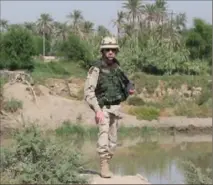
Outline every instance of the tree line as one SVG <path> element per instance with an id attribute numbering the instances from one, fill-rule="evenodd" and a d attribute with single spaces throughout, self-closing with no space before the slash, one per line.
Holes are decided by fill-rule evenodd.
<path id="1" fill-rule="evenodd" d="M 135 71 L 158 75 L 169 74 L 181 74 L 198 75 L 211 73 L 210 67 L 212 62 L 212 25 L 199 18 L 195 18 L 191 28 L 186 28 L 186 17 L 185 13 L 176 14 L 168 10 L 166 0 L 157 0 L 153 3 L 145 3 L 140 0 L 128 0 L 123 2 L 122 9 L 117 12 L 117 17 L 111 22 L 117 29 L 116 37 L 121 48 L 118 58 L 121 62 L 124 69 L 130 72 Z M 45 13 L 41 14 L 39 19 L 35 22 L 25 22 L 22 24 L 12 24 L 7 20 L 1 20 L 1 53 L 0 68 L 19 69 L 33 69 L 34 63 L 32 56 L 45 55 L 54 55 L 71 62 L 79 62 L 82 66 L 87 68 L 91 62 L 99 57 L 99 47 L 101 39 L 105 36 L 112 35 L 108 29 L 101 24 L 95 28 L 94 23 L 87 20 L 83 17 L 83 12 L 79 10 L 75 10 L 66 16 L 67 20 L 64 22 L 55 21 L 50 14 Z"/>

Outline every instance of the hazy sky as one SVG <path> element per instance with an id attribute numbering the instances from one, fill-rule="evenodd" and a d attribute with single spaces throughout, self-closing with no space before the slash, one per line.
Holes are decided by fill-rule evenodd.
<path id="1" fill-rule="evenodd" d="M 97 1 L 50 1 L 32 1 L 28 0 L 22 1 L 13 1 L 1 0 L 1 9 L 0 14 L 2 19 L 7 19 L 11 23 L 19 23 L 27 21 L 34 21 L 38 19 L 41 13 L 47 13 L 51 14 L 54 19 L 60 21 L 66 21 L 66 15 L 73 11 L 75 9 L 80 9 L 83 13 L 83 15 L 86 19 L 95 23 L 96 26 L 101 24 L 105 26 L 109 29 L 114 32 L 115 30 L 110 22 L 116 17 L 117 11 L 121 9 L 123 1 Z M 188 21 L 187 25 L 191 25 L 193 17 L 198 17 L 203 19 L 212 24 L 212 1 L 203 0 L 197 1 L 183 1 L 185 0 L 174 1 L 170 0 L 172 1 L 168 1 L 168 8 L 172 10 L 176 13 L 182 12 L 186 12 L 187 17 Z"/>

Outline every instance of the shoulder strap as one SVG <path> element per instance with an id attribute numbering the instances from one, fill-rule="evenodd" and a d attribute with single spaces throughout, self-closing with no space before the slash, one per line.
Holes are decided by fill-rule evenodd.
<path id="1" fill-rule="evenodd" d="M 90 67 L 95 67 L 100 68 L 102 64 L 102 61 L 100 60 L 96 60 L 98 61 L 92 61 L 94 62 L 90 63 Z"/>
<path id="2" fill-rule="evenodd" d="M 120 66 L 120 62 L 115 58 L 114 57 L 114 62 L 118 64 L 118 66 Z"/>

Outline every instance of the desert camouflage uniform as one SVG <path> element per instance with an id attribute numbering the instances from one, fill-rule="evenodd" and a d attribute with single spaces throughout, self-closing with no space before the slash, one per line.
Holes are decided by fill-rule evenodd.
<path id="1" fill-rule="evenodd" d="M 95 67 L 91 67 L 88 73 L 87 78 L 85 83 L 84 92 L 85 99 L 90 106 L 95 111 L 102 110 L 104 114 L 104 120 L 102 123 L 98 123 L 99 129 L 98 139 L 97 144 L 97 152 L 99 153 L 100 157 L 104 157 L 111 158 L 114 153 L 116 148 L 117 138 L 118 121 L 120 118 L 120 105 L 111 105 L 110 107 L 104 106 L 101 109 L 98 103 L 97 99 L 95 95 L 95 89 L 98 81 L 99 73 L 99 68 Z"/>

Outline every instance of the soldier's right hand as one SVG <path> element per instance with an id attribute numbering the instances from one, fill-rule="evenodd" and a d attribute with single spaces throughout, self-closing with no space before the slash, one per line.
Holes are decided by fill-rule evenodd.
<path id="1" fill-rule="evenodd" d="M 96 119 L 97 123 L 100 123 L 104 121 L 104 115 L 103 111 L 99 110 L 101 111 L 97 111 L 96 114 Z"/>

